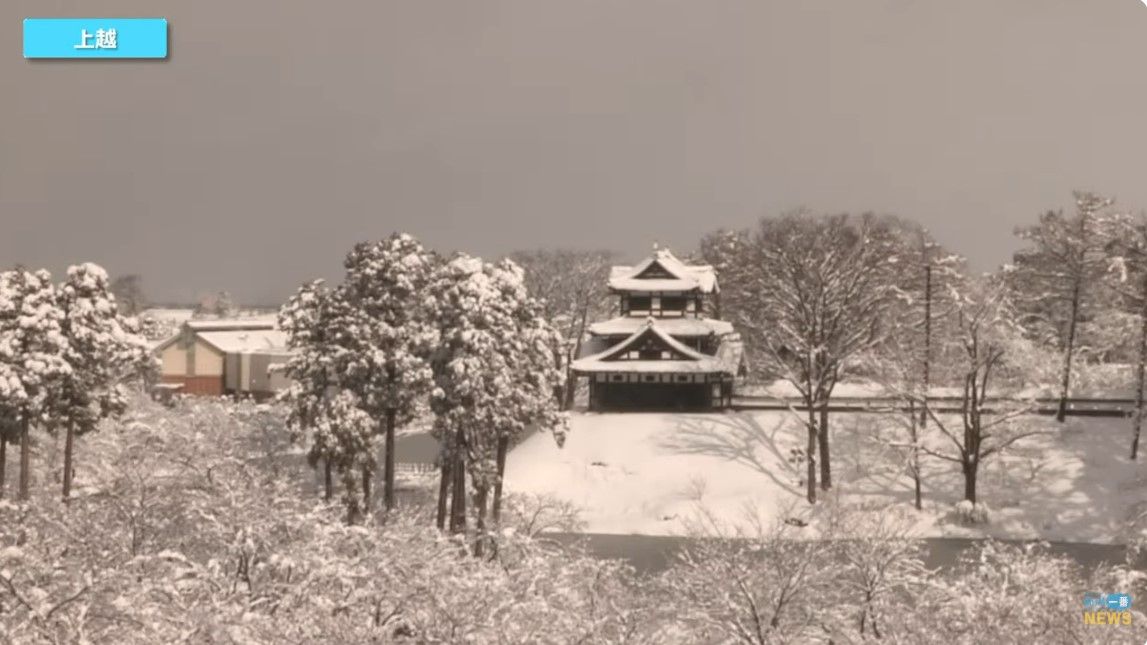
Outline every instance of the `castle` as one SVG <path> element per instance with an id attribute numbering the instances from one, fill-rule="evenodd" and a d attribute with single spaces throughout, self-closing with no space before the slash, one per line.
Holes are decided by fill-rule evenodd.
<path id="1" fill-rule="evenodd" d="M 578 359 L 571 364 L 574 375 L 588 378 L 590 410 L 720 409 L 731 405 L 734 380 L 744 372 L 742 342 L 730 323 L 719 320 L 719 289 L 715 270 L 711 266 L 685 264 L 667 249 L 655 249 L 654 254 L 636 266 L 612 266 L 608 289 L 620 299 L 620 317 L 590 325 Z"/>

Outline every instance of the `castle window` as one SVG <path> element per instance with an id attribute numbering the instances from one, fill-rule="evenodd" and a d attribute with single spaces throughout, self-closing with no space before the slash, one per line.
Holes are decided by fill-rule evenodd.
<path id="1" fill-rule="evenodd" d="M 631 314 L 640 314 L 644 315 L 649 313 L 651 309 L 651 298 L 647 296 L 630 296 L 628 299 L 628 312 Z"/>

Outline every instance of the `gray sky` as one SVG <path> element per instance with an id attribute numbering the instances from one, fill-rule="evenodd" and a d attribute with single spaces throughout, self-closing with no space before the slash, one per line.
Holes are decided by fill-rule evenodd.
<path id="1" fill-rule="evenodd" d="M 654 240 L 687 251 L 708 229 L 747 226 L 760 216 L 802 206 L 821 211 L 884 211 L 919 220 L 985 270 L 1007 259 L 1015 243 L 1010 231 L 1048 208 L 1069 207 L 1072 188 L 1098 189 L 1136 210 L 1147 207 L 1147 11 L 1141 0 L 427 0 L 338 2 L 198 0 L 4 0 L 0 13 L 0 266 L 20 262 L 59 271 L 69 263 L 92 259 L 115 273 L 140 272 L 153 299 L 188 299 L 206 289 L 229 288 L 241 302 L 276 302 L 311 277 L 338 278 L 342 256 L 354 242 L 404 229 L 439 250 L 459 249 L 491 257 L 525 246 L 606 247 L 639 258 Z M 27 62 L 19 54 L 24 16 L 165 16 L 171 24 L 171 59 L 165 62 Z"/>

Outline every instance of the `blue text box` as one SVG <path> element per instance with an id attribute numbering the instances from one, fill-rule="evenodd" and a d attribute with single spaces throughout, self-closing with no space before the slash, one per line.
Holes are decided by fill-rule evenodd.
<path id="1" fill-rule="evenodd" d="M 26 18 L 23 24 L 23 54 L 26 59 L 162 59 L 168 56 L 168 24 L 165 18 Z"/>

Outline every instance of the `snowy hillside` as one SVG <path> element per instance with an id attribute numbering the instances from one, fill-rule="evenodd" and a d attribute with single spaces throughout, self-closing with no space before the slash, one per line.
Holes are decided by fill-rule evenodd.
<path id="1" fill-rule="evenodd" d="M 530 437 L 510 454 L 506 482 L 510 491 L 552 494 L 581 506 L 590 532 L 657 534 L 678 534 L 701 506 L 727 522 L 744 522 L 748 508 L 766 519 L 808 513 L 802 490 L 803 464 L 790 461 L 790 451 L 803 445 L 802 429 L 786 411 L 727 414 L 575 414 L 565 446 L 559 450 L 545 433 Z M 1049 418 L 1041 421 L 1050 434 L 1026 439 L 981 473 L 981 498 L 992 510 L 992 521 L 984 527 L 966 528 L 948 519 L 953 505 L 962 497 L 962 480 L 957 466 L 931 457 L 924 460 L 924 506 L 917 529 L 922 536 L 980 536 L 1102 542 L 1123 542 L 1126 518 L 1133 512 L 1143 513 L 1147 498 L 1147 477 L 1126 458 L 1127 423 L 1119 420 L 1070 419 L 1062 428 Z M 912 507 L 912 482 L 904 470 L 887 420 L 873 414 L 839 414 L 832 417 L 834 432 L 833 462 L 836 488 L 845 503 L 866 503 L 878 507 L 891 503 Z"/>

